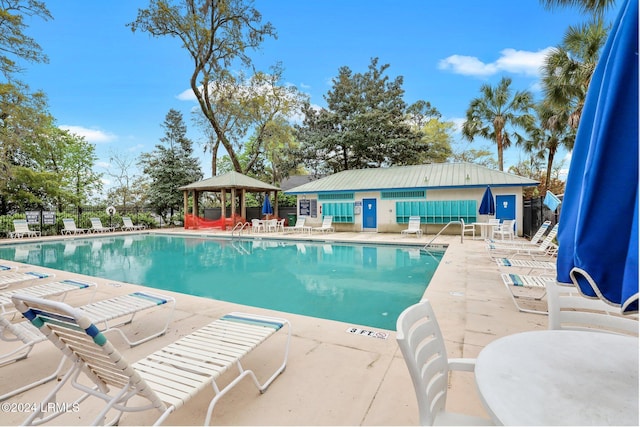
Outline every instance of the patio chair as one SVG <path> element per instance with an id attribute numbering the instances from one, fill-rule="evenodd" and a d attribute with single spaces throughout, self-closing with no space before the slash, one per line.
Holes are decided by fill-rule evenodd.
<path id="1" fill-rule="evenodd" d="M 475 239 L 475 225 L 471 224 L 465 224 L 464 219 L 460 218 L 461 227 L 461 231 L 463 238 L 466 233 L 472 233 L 472 238 Z"/>
<path id="2" fill-rule="evenodd" d="M 397 331 L 396 338 L 408 369 L 412 380 L 418 404 L 420 425 L 492 425 L 490 420 L 445 411 L 450 371 L 455 370 L 473 372 L 475 367 L 475 359 L 448 359 L 444 339 L 433 310 L 428 300 L 424 300 L 405 309 L 397 319 Z"/>
<path id="3" fill-rule="evenodd" d="M 116 230 L 116 227 L 104 227 L 101 222 L 100 218 L 94 217 L 95 218 L 90 218 L 91 224 L 92 224 L 90 230 L 93 233 L 111 232 Z"/>
<path id="4" fill-rule="evenodd" d="M 95 294 L 97 287 L 96 283 L 83 281 L 66 279 L 61 281 L 51 282 L 29 287 L 0 292 L 0 315 L 6 315 L 14 313 L 16 311 L 11 299 L 14 294 L 19 293 L 43 298 L 56 297 L 61 297 L 63 301 L 69 292 L 86 289 L 92 291 L 92 299 Z"/>
<path id="5" fill-rule="evenodd" d="M 561 284 L 554 281 L 545 283 L 548 297 L 549 329 L 560 330 L 575 330 L 594 331 L 639 336 L 639 327 L 637 315 L 622 315 L 619 307 L 608 304 L 600 299 L 589 298 L 581 295 L 575 285 Z"/>
<path id="6" fill-rule="evenodd" d="M 283 232 L 284 232 L 285 228 L 285 218 L 278 220 L 276 226 L 276 231 Z"/>
<path id="7" fill-rule="evenodd" d="M 293 226 L 286 227 L 286 231 L 301 232 L 308 232 L 310 235 L 312 227 L 310 226 L 306 226 L 305 224 L 306 220 L 306 216 L 298 216 L 295 225 Z"/>
<path id="8" fill-rule="evenodd" d="M 526 245 L 539 245 L 543 239 L 543 237 L 549 230 L 550 224 L 551 226 L 551 221 L 547 220 L 540 226 L 536 233 L 532 236 L 531 240 L 517 240 L 513 241 L 507 240 L 499 241 L 492 239 L 487 243 L 511 244 L 523 246 Z M 554 235 L 557 234 L 557 229 L 556 229 Z"/>
<path id="9" fill-rule="evenodd" d="M 536 256 L 547 257 L 555 254 L 557 247 L 552 241 L 557 234 L 558 228 L 558 224 L 556 224 L 542 242 L 538 246 L 534 245 L 526 245 L 522 246 L 510 244 L 492 243 L 488 243 L 486 247 L 492 259 L 508 256 L 521 255 L 525 255 L 536 258 Z"/>
<path id="10" fill-rule="evenodd" d="M 268 232 L 277 232 L 278 228 L 278 220 L 276 219 L 268 219 L 270 220 L 265 220 L 265 225 L 267 233 Z"/>
<path id="11" fill-rule="evenodd" d="M 126 217 L 124 216 L 122 217 L 123 225 L 120 230 L 127 231 L 138 231 L 146 229 L 146 225 L 134 225 L 130 217 Z"/>
<path id="12" fill-rule="evenodd" d="M 418 216 L 411 216 L 409 217 L 408 228 L 406 229 L 401 231 L 401 235 L 415 234 L 417 238 L 418 237 L 422 236 L 423 232 L 420 226 L 420 217 Z"/>
<path id="13" fill-rule="evenodd" d="M 333 216 L 328 215 L 323 217 L 323 221 L 321 226 L 319 227 L 314 227 L 313 226 L 312 231 L 318 231 L 323 233 L 326 232 L 334 232 L 335 230 L 333 226 L 332 225 L 332 220 Z"/>
<path id="14" fill-rule="evenodd" d="M 251 231 L 252 233 L 265 232 L 266 230 L 265 222 L 259 219 L 252 219 L 251 222 Z"/>
<path id="15" fill-rule="evenodd" d="M 12 238 L 35 237 L 41 236 L 41 233 L 38 231 L 34 231 L 29 229 L 27 221 L 24 219 L 14 219 L 13 221 L 14 231 L 9 233 L 9 237 Z"/>
<path id="16" fill-rule="evenodd" d="M 529 275 L 510 273 L 501 274 L 502 280 L 510 295 L 517 309 L 522 312 L 538 314 L 547 314 L 547 311 L 526 308 L 521 306 L 518 302 L 519 299 L 526 299 L 540 301 L 546 296 L 546 287 L 547 283 L 551 282 L 555 283 L 555 276 L 533 275 Z M 542 292 L 531 295 L 518 293 L 514 293 L 514 289 L 518 288 L 527 288 L 530 290 L 537 290 Z"/>
<path id="17" fill-rule="evenodd" d="M 130 294 L 116 297 L 88 304 L 77 308 L 95 324 L 104 334 L 115 330 L 129 346 L 133 347 L 165 334 L 175 311 L 175 299 L 167 296 L 145 292 L 135 292 Z M 8 342 L 23 341 L 19 347 L 7 353 L 0 355 L 0 366 L 27 358 L 35 344 L 48 340 L 37 328 L 27 321 L 12 323 L 0 315 L 0 340 Z M 136 315 L 144 311 L 163 306 L 169 306 L 170 312 L 162 318 L 165 320 L 160 330 L 150 333 L 145 328 L 145 335 L 133 341 L 122 331 L 121 326 L 131 324 Z M 64 356 L 56 370 L 52 373 L 30 384 L 17 388 L 13 385 L 11 391 L 0 396 L 1 401 L 57 378 L 64 370 Z M 111 324 L 116 320 L 121 322 Z"/>
<path id="18" fill-rule="evenodd" d="M 73 235 L 80 234 L 88 233 L 90 231 L 87 229 L 81 228 L 77 228 L 75 222 L 76 221 L 72 218 L 64 218 L 63 221 L 64 228 L 61 230 L 61 234 L 66 235 L 64 234 L 68 235 L 73 234 Z"/>
<path id="19" fill-rule="evenodd" d="M 89 396 L 104 400 L 104 405 L 96 416 L 94 423 L 103 423 L 108 413 L 118 412 L 108 424 L 116 424 L 123 413 L 155 409 L 161 414 L 154 424 L 161 424 L 166 418 L 205 388 L 212 386 L 215 394 L 208 407 L 205 424 L 209 424 L 214 407 L 218 400 L 246 376 L 250 376 L 260 391 L 264 392 L 271 383 L 286 368 L 291 332 L 290 323 L 284 319 L 240 313 L 231 313 L 161 349 L 133 364 L 129 363 L 98 329 L 84 313 L 63 303 L 16 294 L 13 299 L 20 312 L 50 340 L 72 362 L 72 367 L 37 407 L 22 424 L 29 425 L 48 421 L 60 415 L 62 411 L 45 412 L 54 404 L 59 408 L 66 405 L 54 401 L 60 390 L 68 383 L 85 394 L 72 403 L 81 410 L 85 409 L 80 403 Z M 264 384 L 260 384 L 254 372 L 243 368 L 240 359 L 286 325 L 288 330 L 284 352 L 284 361 Z M 217 379 L 232 366 L 236 366 L 240 374 L 220 390 Z M 135 396 L 142 398 L 145 402 L 131 398 Z M 86 386 L 87 379 L 94 385 Z M 95 403 L 86 409 L 96 408 Z"/>
<path id="20" fill-rule="evenodd" d="M 497 229 L 494 229 L 493 234 L 494 240 L 496 235 L 500 237 L 501 240 L 505 240 L 505 238 L 512 240 L 515 238 L 515 226 L 516 220 L 504 220 Z"/>
<path id="21" fill-rule="evenodd" d="M 20 283 L 31 282 L 37 280 L 53 277 L 55 276 L 54 274 L 44 273 L 32 271 L 26 272 L 22 272 L 11 270 L 0 272 L 0 289 L 5 289 L 12 285 Z"/>

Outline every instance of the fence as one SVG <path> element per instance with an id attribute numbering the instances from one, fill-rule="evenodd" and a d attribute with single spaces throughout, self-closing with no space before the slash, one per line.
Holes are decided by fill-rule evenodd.
<path id="1" fill-rule="evenodd" d="M 523 235 L 530 238 L 539 228 L 545 220 L 551 220 L 553 226 L 558 222 L 558 212 L 551 211 L 543 202 L 544 198 L 542 197 L 537 198 L 527 199 L 523 201 Z"/>
<path id="2" fill-rule="evenodd" d="M 90 217 L 99 217 L 104 226 L 121 225 L 121 216 L 131 216 L 134 222 L 143 222 L 148 226 L 154 225 L 148 208 L 119 208 L 111 216 L 107 211 L 107 206 L 82 206 L 80 207 L 71 207 L 59 212 L 44 210 L 33 210 L 11 215 L 0 216 L 0 236 L 8 236 L 13 230 L 13 220 L 19 218 L 26 219 L 30 228 L 35 231 L 40 231 L 43 236 L 60 234 L 60 230 L 64 229 L 62 221 L 63 218 L 74 218 L 78 228 L 91 228 Z"/>

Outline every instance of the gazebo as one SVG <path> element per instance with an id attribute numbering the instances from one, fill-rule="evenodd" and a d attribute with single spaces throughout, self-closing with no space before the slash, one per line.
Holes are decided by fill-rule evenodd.
<path id="1" fill-rule="evenodd" d="M 224 228 L 228 225 L 233 225 L 238 217 L 246 218 L 246 210 L 245 195 L 247 191 L 256 193 L 267 192 L 274 192 L 273 202 L 274 210 L 274 215 L 278 217 L 278 192 L 282 190 L 277 187 L 258 180 L 234 171 L 221 175 L 205 179 L 179 188 L 184 193 L 184 205 L 185 219 L 184 224 L 185 228 L 200 228 L 200 226 L 219 227 Z M 222 213 L 222 217 L 220 221 L 208 221 L 197 216 L 198 212 L 198 195 L 202 192 L 221 192 Z M 230 193 L 231 201 L 231 217 L 229 222 L 225 217 L 226 198 L 228 193 Z M 189 192 L 193 192 L 193 211 L 189 215 L 188 204 Z M 240 201 L 239 205 L 240 211 L 238 216 L 236 209 L 236 200 L 238 197 Z"/>

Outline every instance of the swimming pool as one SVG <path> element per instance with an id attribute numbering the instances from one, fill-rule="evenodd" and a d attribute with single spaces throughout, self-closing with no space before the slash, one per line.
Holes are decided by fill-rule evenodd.
<path id="1" fill-rule="evenodd" d="M 12 260 L 92 276 L 264 308 L 395 331 L 396 317 L 408 306 L 420 300 L 444 252 L 421 253 L 418 247 L 275 240 L 232 239 L 151 234 L 130 235 L 96 237 L 0 246 L 0 259 Z"/>

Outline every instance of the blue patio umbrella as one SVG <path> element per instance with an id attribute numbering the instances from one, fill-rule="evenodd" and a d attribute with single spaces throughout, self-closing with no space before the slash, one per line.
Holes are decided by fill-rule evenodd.
<path id="1" fill-rule="evenodd" d="M 484 215 L 495 215 L 495 203 L 493 195 L 491 190 L 489 186 L 487 186 L 482 199 L 479 209 L 479 214 Z"/>
<path id="2" fill-rule="evenodd" d="M 273 213 L 273 208 L 271 204 L 270 199 L 268 193 L 267 195 L 266 193 L 264 202 L 262 208 L 262 214 L 265 215 L 272 215 Z"/>
<path id="3" fill-rule="evenodd" d="M 570 166 L 559 224 L 558 240 L 557 281 L 567 283 L 574 283 L 585 296 L 599 298 L 619 307 L 624 314 L 638 312 L 638 44 L 638 0 L 626 0 L 623 4 L 602 53 L 589 87 L 576 138 Z"/>

